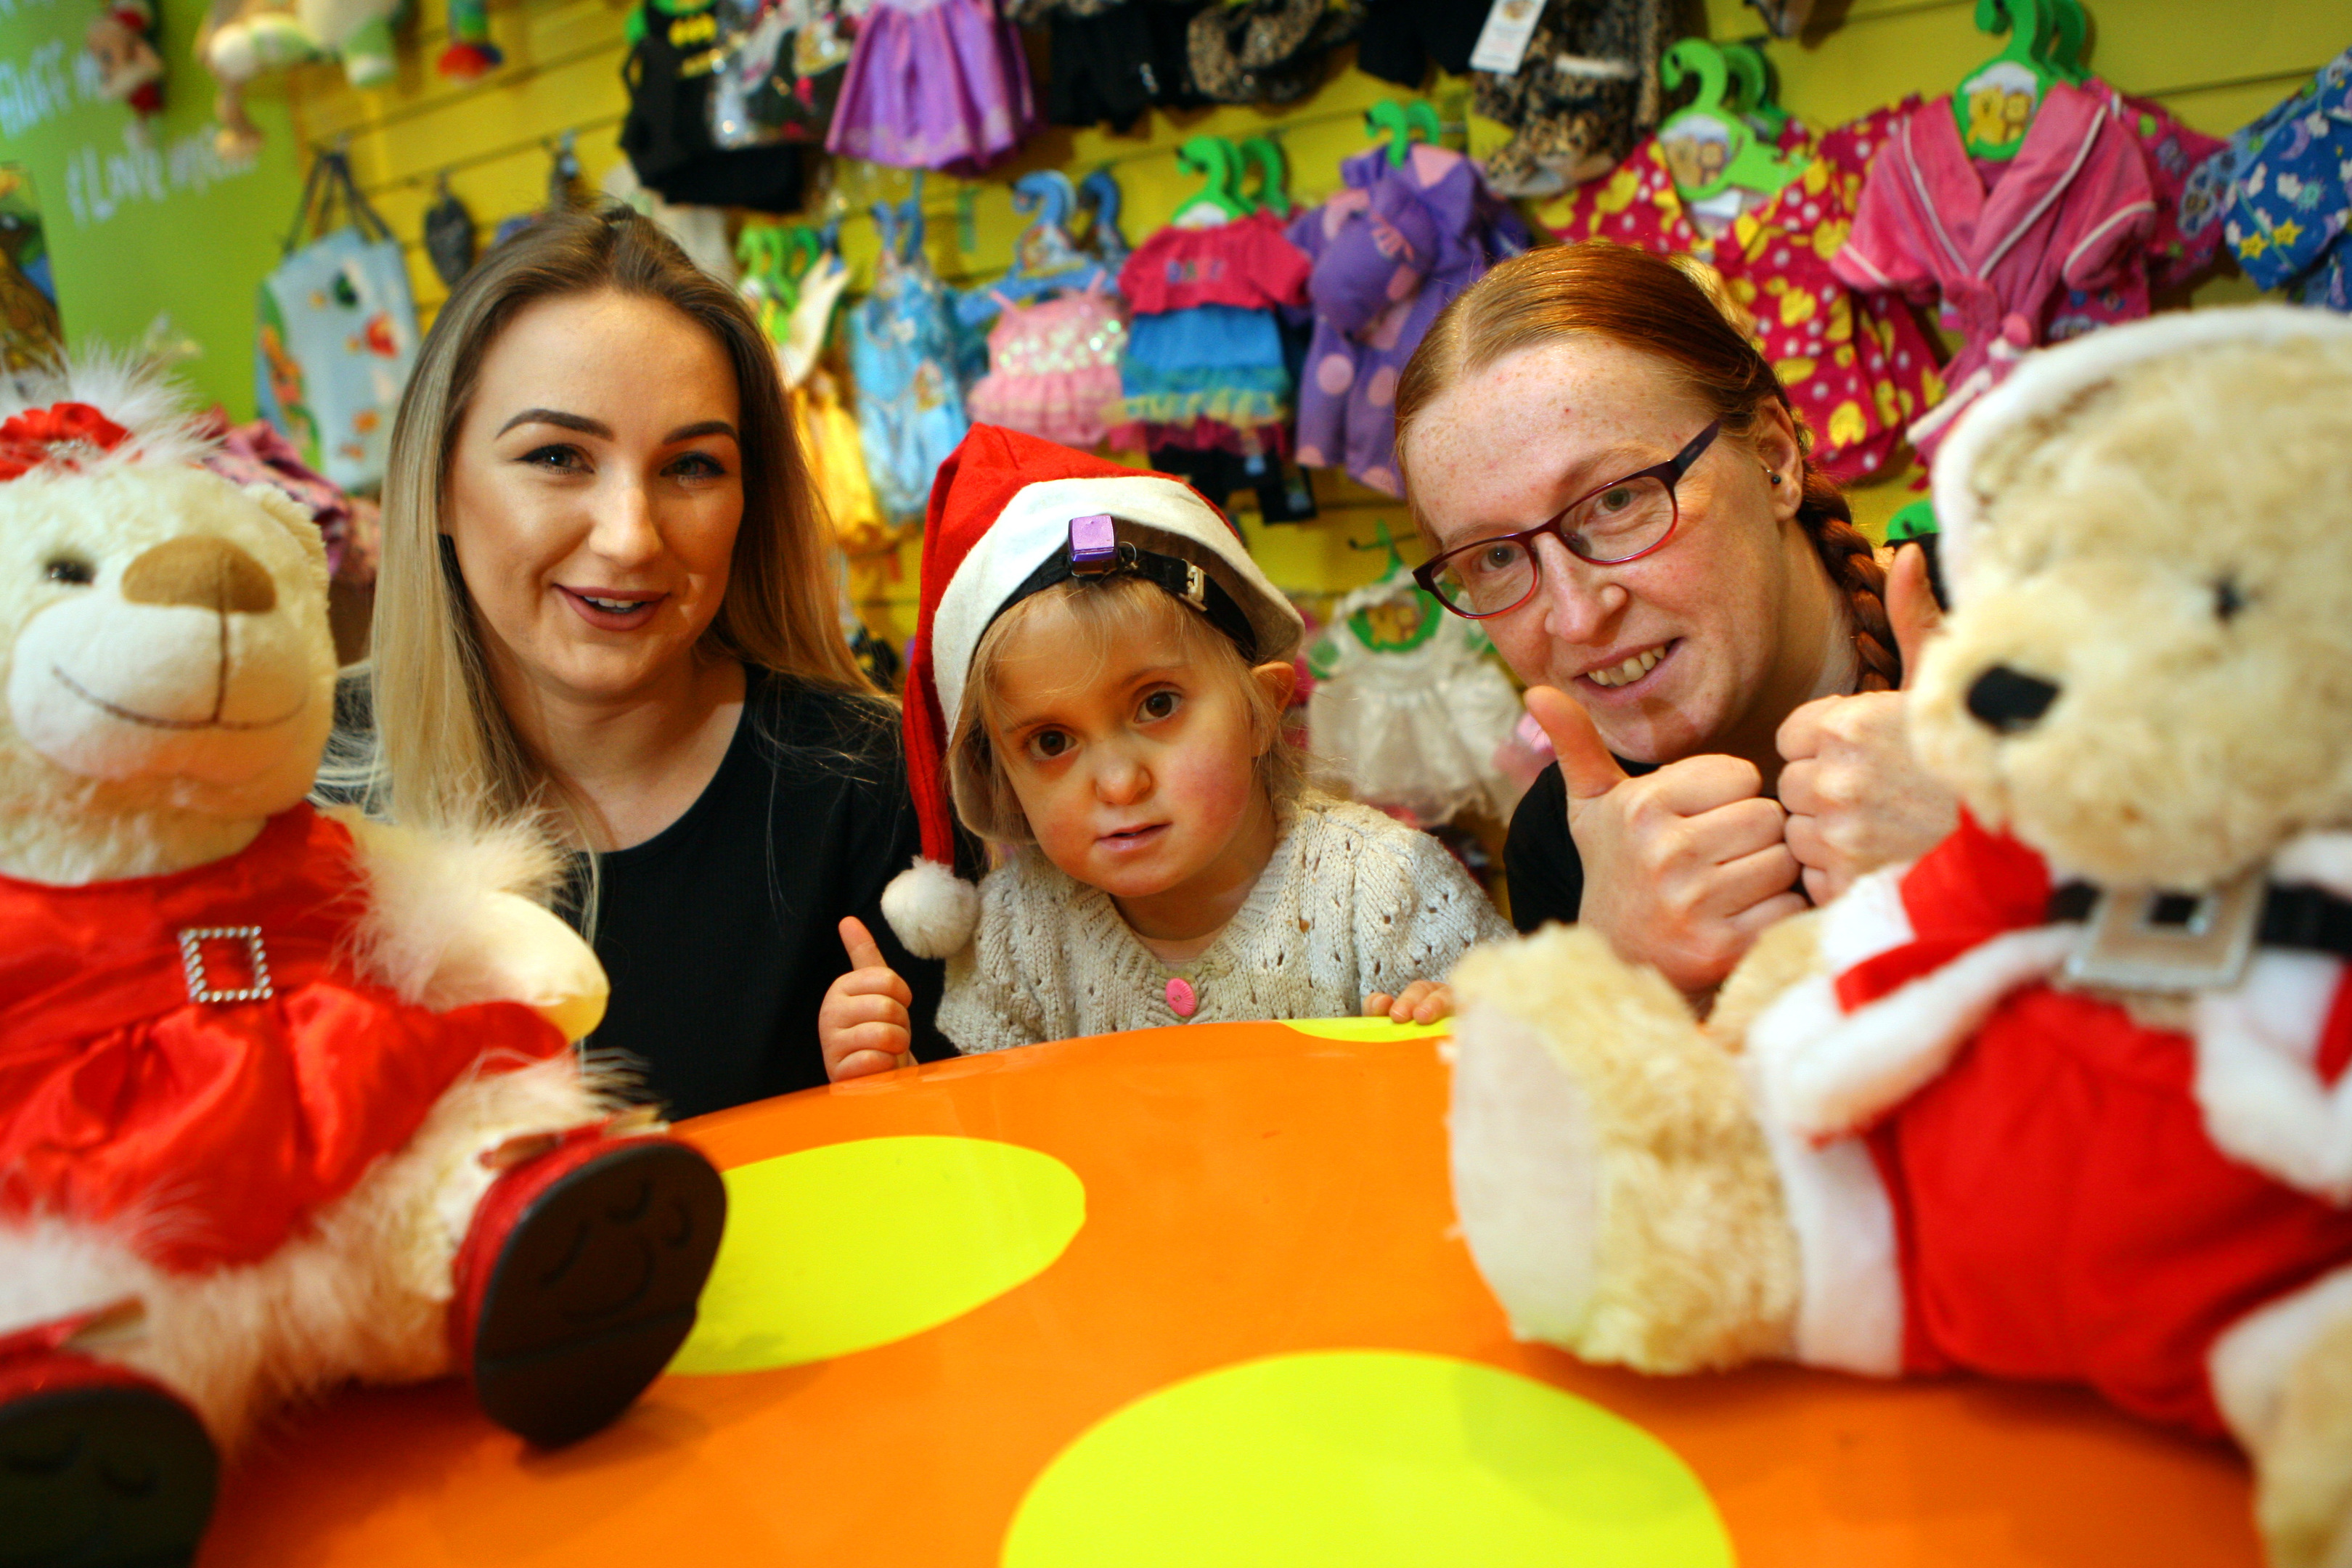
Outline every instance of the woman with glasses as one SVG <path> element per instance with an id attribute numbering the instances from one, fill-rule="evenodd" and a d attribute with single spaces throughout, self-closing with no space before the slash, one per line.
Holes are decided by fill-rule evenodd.
<path id="1" fill-rule="evenodd" d="M 1911 763 L 1902 731 L 1902 659 L 1935 618 L 1919 551 L 1906 552 L 1891 585 L 1832 481 L 1807 466 L 1808 442 L 1772 366 L 1706 289 L 1671 261 L 1604 243 L 1538 250 L 1494 268 L 1440 315 L 1396 387 L 1398 448 L 1410 503 L 1433 554 L 1416 574 L 1453 612 L 1477 619 L 1518 677 L 1559 758 L 1522 799 L 1506 848 L 1511 902 L 1519 929 L 1580 919 L 1696 998 L 1706 998 L 1763 929 L 1876 865 L 1918 854 L 1953 826 L 1951 796 Z"/>

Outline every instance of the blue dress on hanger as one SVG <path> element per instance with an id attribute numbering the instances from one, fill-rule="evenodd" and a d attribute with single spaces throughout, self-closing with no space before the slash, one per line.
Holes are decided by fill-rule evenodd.
<path id="1" fill-rule="evenodd" d="M 861 445 L 878 505 L 894 524 L 922 518 L 934 472 L 961 442 L 970 425 L 956 369 L 958 345 L 946 289 L 923 255 L 919 190 L 898 209 L 877 205 L 875 213 L 884 243 L 875 288 L 848 318 L 849 366 L 856 382 Z"/>

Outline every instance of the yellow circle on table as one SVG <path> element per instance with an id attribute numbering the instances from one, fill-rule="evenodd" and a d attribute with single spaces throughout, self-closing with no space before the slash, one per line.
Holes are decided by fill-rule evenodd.
<path id="1" fill-rule="evenodd" d="M 1526 1377 L 1450 1357 L 1394 1352 L 1339 1351 L 1278 1356 L 1216 1370 L 1149 1394 L 1098 1423 L 1051 1461 L 1021 1504 L 1005 1540 L 1003 1568 L 1731 1568 L 1730 1540 L 1705 1489 L 1680 1458 L 1650 1434 L 1589 1402 Z"/>
<path id="2" fill-rule="evenodd" d="M 962 1137 L 903 1136 L 845 1142 L 750 1163 L 724 1172 L 730 1206 L 720 1247 L 691 1333 L 668 1370 L 691 1374 L 753 1372 L 829 1359 L 906 1338 L 950 1321 L 1034 1278 L 1055 1261 L 1085 1222 L 1085 1188 L 1074 1171 L 1047 1153 L 1003 1142 Z"/>
<path id="3" fill-rule="evenodd" d="M 1417 1024 L 1398 1025 L 1382 1016 L 1321 1019 L 1297 1019 L 1283 1021 L 1288 1028 L 1315 1037 L 1356 1043 L 1381 1043 L 1402 1042 L 1451 1036 L 1454 1027 L 1449 1019 L 1428 1025 Z"/>

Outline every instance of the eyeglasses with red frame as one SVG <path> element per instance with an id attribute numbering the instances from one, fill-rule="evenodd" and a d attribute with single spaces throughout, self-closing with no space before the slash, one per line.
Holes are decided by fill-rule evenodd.
<path id="1" fill-rule="evenodd" d="M 1680 518 L 1675 487 L 1718 437 L 1721 421 L 1708 424 L 1671 459 L 1619 479 L 1582 495 L 1541 525 L 1518 532 L 1477 540 L 1438 555 L 1413 571 L 1415 580 L 1450 611 L 1469 619 L 1487 618 L 1514 611 L 1533 597 L 1540 584 L 1541 566 L 1533 541 L 1549 533 L 1577 557 L 1595 565 L 1622 565 L 1656 552 L 1673 539 Z"/>

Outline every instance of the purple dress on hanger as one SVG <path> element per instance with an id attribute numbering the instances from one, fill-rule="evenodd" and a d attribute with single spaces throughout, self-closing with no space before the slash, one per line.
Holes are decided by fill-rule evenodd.
<path id="1" fill-rule="evenodd" d="M 1486 190 L 1475 165 L 1458 153 L 1422 143 L 1399 165 L 1391 165 L 1385 148 L 1374 148 L 1341 163 L 1346 190 L 1293 223 L 1289 238 L 1316 260 L 1308 289 L 1316 327 L 1298 391 L 1297 460 L 1303 466 L 1343 466 L 1357 481 L 1393 496 L 1402 493 L 1394 458 L 1393 407 L 1398 376 L 1439 310 L 1495 262 L 1527 249 L 1529 237 L 1516 215 Z"/>
<path id="2" fill-rule="evenodd" d="M 829 152 L 906 168 L 932 168 L 961 174 L 975 173 L 1009 153 L 1035 126 L 1035 111 L 1026 62 L 1017 30 L 1000 16 L 994 0 L 877 0 L 861 24 L 825 143 Z"/>

